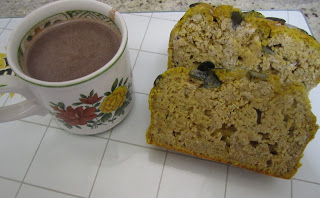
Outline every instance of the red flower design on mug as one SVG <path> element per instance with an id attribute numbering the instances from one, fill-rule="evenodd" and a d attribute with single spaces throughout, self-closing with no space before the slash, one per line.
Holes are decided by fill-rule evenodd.
<path id="1" fill-rule="evenodd" d="M 79 99 L 82 103 L 87 104 L 93 104 L 99 102 L 103 97 L 104 96 L 98 97 L 97 93 L 96 93 L 92 96 L 88 96 L 88 97 L 87 99 L 81 98 Z"/>
<path id="2" fill-rule="evenodd" d="M 93 107 L 89 107 L 85 109 L 84 110 L 82 106 L 75 108 L 75 109 L 70 106 L 67 107 L 66 110 L 62 110 L 57 107 L 52 106 L 53 109 L 59 112 L 60 113 L 57 113 L 56 117 L 63 120 L 67 123 L 74 126 L 81 125 L 86 125 L 87 123 L 87 121 L 91 120 L 97 117 L 96 113 L 95 115 L 95 110 L 97 110 Z"/>

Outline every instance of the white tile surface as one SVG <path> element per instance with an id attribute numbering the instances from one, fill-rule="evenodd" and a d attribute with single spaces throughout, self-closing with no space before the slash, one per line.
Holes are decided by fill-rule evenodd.
<path id="1" fill-rule="evenodd" d="M 289 19 L 289 15 L 288 11 L 276 11 L 278 12 L 270 11 L 263 11 L 263 10 L 261 11 L 257 10 L 261 13 L 266 17 L 273 17 L 280 18 L 286 20 L 287 23 Z"/>
<path id="2" fill-rule="evenodd" d="M 52 115 L 50 114 L 46 114 L 48 115 L 42 116 L 41 116 L 36 115 L 28 117 L 21 119 L 27 121 L 44 125 L 48 125 L 50 122 L 52 118 Z M 9 98 L 5 104 L 6 106 L 18 103 L 23 101 L 27 99 L 18 94 L 16 94 L 11 98 Z"/>
<path id="3" fill-rule="evenodd" d="M 158 198 L 166 198 L 170 197 L 179 198 L 191 198 L 202 197 L 200 198 L 224 197 L 225 190 L 225 186 L 227 171 L 227 167 L 228 166 L 208 161 L 182 155 L 168 153 L 161 182 Z"/>
<path id="4" fill-rule="evenodd" d="M 76 197 L 72 196 L 56 192 L 40 188 L 24 184 L 23 184 L 18 194 L 17 198 L 74 198 Z"/>
<path id="5" fill-rule="evenodd" d="M 59 128 L 58 123 L 57 125 L 57 120 L 54 118 L 53 117 L 50 123 L 51 128 L 52 127 Z"/>
<path id="6" fill-rule="evenodd" d="M 296 26 L 306 31 L 310 34 L 311 34 L 311 31 L 310 31 L 308 26 L 303 15 L 300 11 L 291 11 L 290 13 L 289 11 L 289 16 L 288 23 L 292 25 Z"/>
<path id="7" fill-rule="evenodd" d="M 179 21 L 185 13 L 186 12 L 154 12 L 152 15 L 153 18 L 157 18 L 170 20 Z"/>
<path id="8" fill-rule="evenodd" d="M 318 85 L 318 86 L 312 89 L 309 94 L 309 98 L 311 102 L 312 111 L 317 118 L 318 118 L 317 120 L 317 124 L 320 125 L 320 105 L 319 101 L 320 95 L 320 85 Z"/>
<path id="9" fill-rule="evenodd" d="M 292 198 L 319 198 L 320 196 L 320 185 L 315 184 L 311 183 L 308 183 L 303 181 L 293 180 L 293 184 Z"/>
<path id="10" fill-rule="evenodd" d="M 150 17 L 152 16 L 152 13 L 151 12 L 147 13 L 141 12 L 142 13 L 136 12 L 138 13 L 127 13 L 130 14 L 141 16 Z"/>
<path id="11" fill-rule="evenodd" d="M 21 22 L 23 18 L 12 18 L 12 19 L 7 26 L 6 29 L 11 29 L 12 30 L 16 28 Z"/>
<path id="12" fill-rule="evenodd" d="M 158 75 L 162 74 L 167 68 L 167 56 L 153 53 L 145 52 L 141 51 L 139 54 L 135 67 L 133 71 L 133 79 L 136 93 L 137 92 L 149 94 L 150 91 L 153 86 L 154 81 Z"/>
<path id="13" fill-rule="evenodd" d="M 111 135 L 111 139 L 140 145 L 144 146 L 153 147 L 153 146 L 146 143 L 146 139 L 145 135 L 150 123 L 150 112 L 148 109 L 148 97 L 147 95 L 135 93 L 135 100 L 133 108 L 126 119 L 121 122 L 123 123 L 121 123 L 115 127 L 114 127 Z"/>
<path id="14" fill-rule="evenodd" d="M 0 18 L 0 28 L 5 28 L 6 27 L 10 20 L 10 18 Z"/>
<path id="15" fill-rule="evenodd" d="M 133 70 L 138 54 L 139 51 L 134 49 L 129 49 L 129 54 L 130 62 Z"/>
<path id="16" fill-rule="evenodd" d="M 0 160 L 1 158 L 0 167 L 0 175 L 5 177 L 21 181 L 24 177 L 28 168 L 44 134 L 46 127 L 34 124 L 17 121 L 12 121 L 14 122 L 0 123 Z"/>
<path id="17" fill-rule="evenodd" d="M 18 182 L 13 181 L 5 179 L 0 178 L 0 197 L 3 198 L 15 198 L 16 193 L 17 193 L 19 188 L 21 184 Z"/>
<path id="18" fill-rule="evenodd" d="M 95 136 L 100 137 L 107 139 L 109 139 L 111 134 L 112 129 L 108 130 L 104 132 L 96 134 Z"/>
<path id="19" fill-rule="evenodd" d="M 110 141 L 108 145 L 107 150 L 100 168 L 99 173 L 92 192 L 91 198 L 109 197 L 116 198 L 126 198 L 130 197 L 145 198 L 156 198 L 157 192 L 165 156 L 164 152 L 146 148 L 139 147 L 117 142 Z"/>
<path id="20" fill-rule="evenodd" d="M 6 53 L 6 49 L 7 43 L 11 34 L 12 31 L 10 30 L 3 30 L 3 31 L 0 35 L 0 53 Z"/>
<path id="21" fill-rule="evenodd" d="M 145 38 L 142 45 L 141 49 L 147 51 L 154 52 L 158 53 L 167 54 L 167 52 L 169 41 L 170 32 L 176 23 L 176 21 L 172 21 L 153 18 L 152 18 L 149 25 Z"/>
<path id="22" fill-rule="evenodd" d="M 5 105 L 6 106 L 7 106 L 21 102 L 27 99 L 22 96 L 23 95 L 18 94 L 14 94 L 13 97 L 8 99 Z"/>
<path id="23" fill-rule="evenodd" d="M 298 171 L 294 177 L 294 178 L 301 179 L 306 181 L 310 181 L 320 183 L 320 168 L 319 170 L 320 164 L 319 152 L 320 148 L 320 134 L 318 129 L 318 132 L 315 137 L 307 146 L 304 152 L 304 155 L 300 162 L 302 163 L 302 165 L 298 170 Z"/>
<path id="24" fill-rule="evenodd" d="M 281 179 L 260 174 L 246 170 L 238 168 L 232 167 L 230 165 L 229 170 L 226 194 L 226 198 L 285 198 L 291 198 L 291 181 L 289 180 Z"/>
<path id="25" fill-rule="evenodd" d="M 129 14 L 122 14 L 123 17 L 126 22 L 128 29 L 128 47 L 134 49 L 140 49 L 146 30 L 147 29 L 150 18 L 148 17 L 140 16 Z"/>
<path id="26" fill-rule="evenodd" d="M 49 128 L 45 136 L 27 175 L 25 181 L 32 184 L 76 195 L 85 197 L 88 196 L 99 166 L 106 144 L 107 140 L 100 138 L 89 136 L 74 135 L 70 133 L 59 130 L 60 129 Z"/>
<path id="27" fill-rule="evenodd" d="M 132 64 L 136 63 L 133 71 L 136 100 L 133 109 L 125 120 L 111 132 L 110 131 L 93 136 L 77 136 L 51 127 L 57 127 L 54 121 L 50 121 L 50 116 L 45 118 L 35 117 L 26 118 L 27 122 L 18 121 L 0 124 L 0 177 L 0 197 L 8 198 L 14 197 L 21 184 L 4 178 L 10 178 L 21 182 L 27 173 L 27 176 L 18 194 L 18 198 L 36 198 L 40 197 L 57 198 L 88 197 L 94 183 L 91 198 L 109 197 L 116 198 L 124 197 L 155 198 L 203 197 L 222 198 L 271 198 L 312 198 L 319 197 L 320 177 L 320 159 L 317 154 L 320 149 L 320 131 L 305 150 L 302 166 L 292 181 L 275 178 L 232 167 L 229 168 L 227 185 L 225 184 L 227 166 L 171 152 L 167 154 L 166 164 L 163 168 L 166 155 L 165 151 L 146 148 L 145 134 L 150 121 L 150 113 L 148 109 L 148 96 L 140 93 L 149 94 L 151 88 L 156 77 L 167 69 L 167 53 L 169 34 L 173 26 L 182 16 L 184 12 L 166 12 L 164 13 L 139 13 L 123 14 L 129 29 L 129 57 Z M 298 11 L 271 11 L 262 11 L 264 15 L 285 19 L 289 23 L 308 30 L 306 22 L 302 14 Z M 0 19 L 0 52 L 4 53 L 11 32 L 22 19 L 14 19 L 9 23 L 10 19 Z M 318 118 L 317 123 L 320 124 L 320 86 L 310 92 L 310 98 L 313 112 Z M 114 139 L 108 145 L 101 168 L 98 170 L 106 144 L 109 138 Z M 22 100 L 17 94 L 13 99 L 8 100 L 7 105 Z M 0 98 L 0 107 L 4 102 L 9 94 Z M 49 122 L 50 126 L 41 144 L 46 127 Z M 34 160 L 28 172 L 27 171 L 34 156 Z M 227 187 L 225 196 L 225 185 Z M 139 51 L 141 46 L 143 51 Z"/>
<path id="28" fill-rule="evenodd" d="M 6 93 L 0 96 L 0 106 L 3 106 L 4 105 L 6 101 L 9 96 L 10 95 Z"/>

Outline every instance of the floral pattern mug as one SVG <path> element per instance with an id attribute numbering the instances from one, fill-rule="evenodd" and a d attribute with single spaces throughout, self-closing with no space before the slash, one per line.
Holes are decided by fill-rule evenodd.
<path id="1" fill-rule="evenodd" d="M 27 100 L 17 104 L 0 108 L 0 122 L 5 122 L 19 119 L 33 115 L 45 115 L 50 112 L 56 119 L 58 124 L 62 129 L 78 134 L 89 135 L 107 131 L 122 121 L 127 115 L 132 107 L 133 101 L 132 68 L 129 61 L 127 49 L 128 36 L 126 24 L 120 13 L 108 5 L 94 0 L 61 0 L 46 5 L 34 11 L 23 19 L 21 23 L 12 34 L 8 42 L 7 59 L 9 64 L 16 75 L 6 75 L 0 76 L 0 93 L 18 93 L 26 97 Z M 75 18 L 88 18 L 111 24 L 121 32 L 121 42 L 120 47 L 116 54 L 106 65 L 94 72 L 86 76 L 73 80 L 62 82 L 48 82 L 35 79 L 25 75 L 20 67 L 20 60 L 23 55 L 28 42 L 41 30 L 50 26 L 58 21 L 69 20 Z"/>

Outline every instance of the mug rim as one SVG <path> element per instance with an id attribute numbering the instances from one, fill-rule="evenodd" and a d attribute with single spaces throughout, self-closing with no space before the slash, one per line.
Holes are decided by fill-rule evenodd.
<path id="1" fill-rule="evenodd" d="M 33 11 L 25 17 L 12 33 L 10 37 L 8 42 L 7 55 L 9 65 L 18 77 L 23 80 L 32 84 L 44 87 L 52 87 L 57 88 L 62 87 L 66 87 L 78 85 L 93 79 L 99 76 L 104 73 L 115 65 L 122 56 L 127 48 L 128 40 L 128 30 L 125 22 L 123 18 L 119 12 L 109 5 L 95 0 L 60 0 L 58 1 L 52 2 L 42 6 L 37 9 Z M 18 42 L 20 43 L 23 38 L 16 37 L 19 31 L 25 22 L 32 21 L 35 15 L 56 6 L 60 4 L 64 4 L 73 3 L 76 5 L 72 10 L 77 10 L 77 4 L 82 3 L 93 3 L 108 10 L 110 10 L 109 13 L 114 10 L 114 19 L 111 20 L 118 26 L 121 31 L 122 28 L 121 37 L 121 43 L 116 53 L 110 61 L 109 61 L 103 66 L 97 70 L 85 76 L 75 79 L 66 81 L 56 82 L 52 82 L 40 80 L 31 77 L 22 72 L 20 65 L 12 64 L 15 62 L 14 59 L 18 59 L 18 46 L 14 50 L 14 40 L 20 39 Z M 119 24 L 115 21 L 116 17 L 119 21 Z M 40 21 L 35 21 L 32 25 L 36 24 Z M 87 10 L 92 11 L 97 12 L 94 10 Z M 54 13 L 58 13 L 58 9 L 57 11 Z M 111 18 L 110 16 L 107 17 Z"/>

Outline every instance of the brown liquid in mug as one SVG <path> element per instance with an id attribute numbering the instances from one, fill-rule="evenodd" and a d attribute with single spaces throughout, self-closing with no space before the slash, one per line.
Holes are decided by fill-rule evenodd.
<path id="1" fill-rule="evenodd" d="M 87 75 L 99 69 L 111 60 L 118 50 L 121 42 L 121 38 L 120 34 L 108 24 L 87 19 L 75 19 L 72 20 L 56 24 L 44 29 L 35 36 L 26 50 L 22 66 L 23 71 L 29 76 L 43 81 L 56 82 L 66 81 L 76 79 Z"/>

